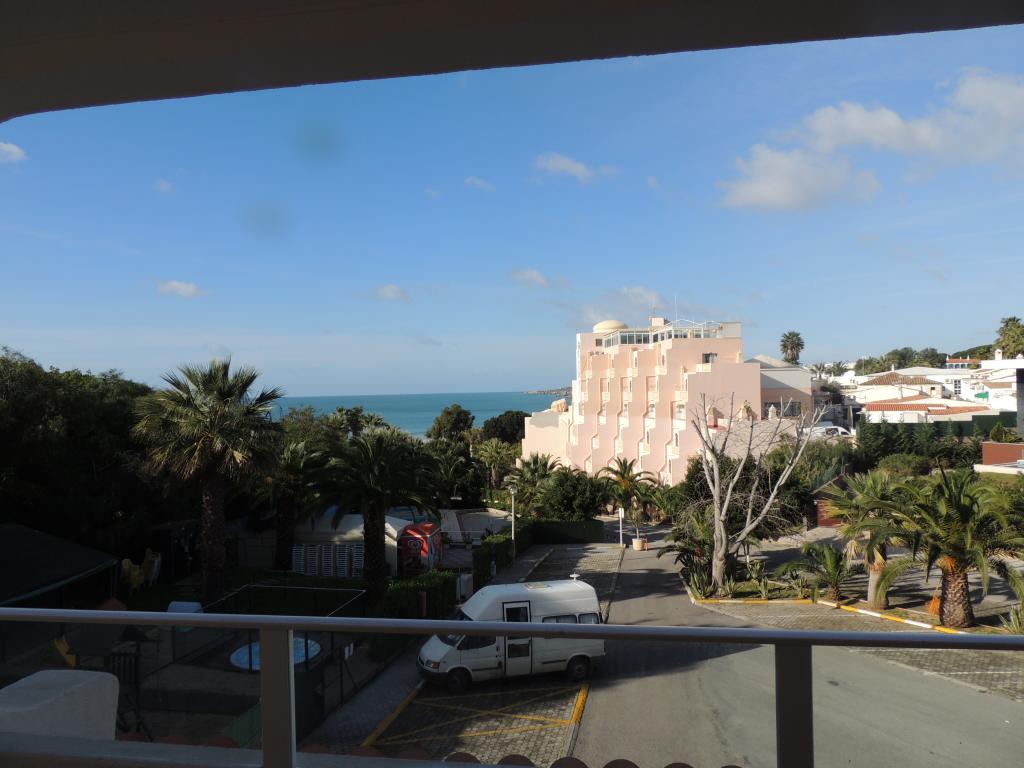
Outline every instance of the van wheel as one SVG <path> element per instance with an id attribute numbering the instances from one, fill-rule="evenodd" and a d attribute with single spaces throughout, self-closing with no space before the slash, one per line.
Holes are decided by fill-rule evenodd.
<path id="1" fill-rule="evenodd" d="M 465 692 L 469 687 L 471 682 L 471 678 L 468 672 L 463 669 L 457 669 L 452 671 L 447 675 L 445 683 L 447 691 L 453 694 L 460 694 Z"/>
<path id="2" fill-rule="evenodd" d="M 591 668 L 590 662 L 587 657 L 579 656 L 571 659 L 567 666 L 567 674 L 570 679 L 577 682 L 585 680 L 589 677 Z"/>

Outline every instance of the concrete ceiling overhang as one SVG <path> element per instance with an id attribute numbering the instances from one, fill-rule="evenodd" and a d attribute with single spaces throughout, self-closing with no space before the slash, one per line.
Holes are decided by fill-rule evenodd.
<path id="1" fill-rule="evenodd" d="M 180 0 L 0 0 L 0 121 L 27 114 L 78 107 L 300 85 L 705 49 L 945 30 L 1024 23 L 1024 0 Z"/>

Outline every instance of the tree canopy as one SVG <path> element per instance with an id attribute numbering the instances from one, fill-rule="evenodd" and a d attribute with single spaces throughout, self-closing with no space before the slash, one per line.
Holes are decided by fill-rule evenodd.
<path id="1" fill-rule="evenodd" d="M 1001 349 L 1004 358 L 1014 358 L 1019 354 L 1024 354 L 1024 324 L 1019 317 L 1011 316 L 1002 319 L 997 335 L 995 346 Z"/>
<path id="2" fill-rule="evenodd" d="M 530 414 L 520 410 L 508 410 L 483 422 L 483 436 L 485 440 L 495 438 L 507 443 L 513 444 L 522 441 L 525 436 L 525 420 Z"/>
<path id="3" fill-rule="evenodd" d="M 443 409 L 426 433 L 426 437 L 432 440 L 462 441 L 466 432 L 472 428 L 475 419 L 474 415 L 459 404 L 455 403 Z"/>

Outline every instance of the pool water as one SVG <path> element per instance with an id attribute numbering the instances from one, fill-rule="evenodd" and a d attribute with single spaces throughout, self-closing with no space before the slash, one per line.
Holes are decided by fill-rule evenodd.
<path id="1" fill-rule="evenodd" d="M 260 669 L 260 643 L 257 641 L 241 647 L 232 652 L 229 658 L 230 663 L 235 667 L 246 670 L 251 669 L 255 671 Z M 299 638 L 293 638 L 293 664 L 298 664 L 316 657 L 321 651 L 321 645 L 313 640 L 308 640 L 308 658 L 307 654 L 307 641 Z"/>

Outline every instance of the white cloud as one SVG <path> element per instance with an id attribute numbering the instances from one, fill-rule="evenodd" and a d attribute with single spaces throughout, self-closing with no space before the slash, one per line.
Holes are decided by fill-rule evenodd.
<path id="1" fill-rule="evenodd" d="M 405 289 L 395 284 L 385 284 L 378 287 L 374 293 L 376 298 L 383 301 L 403 301 L 407 302 L 411 300 L 411 297 Z"/>
<path id="2" fill-rule="evenodd" d="M 532 287 L 547 288 L 552 284 L 549 278 L 539 271 L 535 269 L 522 269 L 511 273 L 512 279 L 524 285 Z"/>
<path id="3" fill-rule="evenodd" d="M 495 189 L 494 185 L 482 178 L 474 176 L 469 176 L 465 178 L 464 182 L 467 187 L 489 192 Z"/>
<path id="4" fill-rule="evenodd" d="M 613 291 L 607 292 L 593 301 L 576 308 L 574 312 L 576 323 L 580 325 L 591 325 L 607 319 L 615 319 L 628 323 L 637 323 L 645 320 L 654 307 L 655 311 L 664 312 L 667 305 L 662 296 L 655 290 L 642 286 L 623 286 Z"/>
<path id="5" fill-rule="evenodd" d="M 27 159 L 27 153 L 20 147 L 12 143 L 0 142 L 0 163 L 14 163 L 23 161 Z"/>
<path id="6" fill-rule="evenodd" d="M 194 298 L 200 295 L 200 290 L 197 284 L 191 282 L 187 282 L 172 280 L 158 284 L 158 291 L 163 294 L 173 295 L 185 298 Z"/>
<path id="7" fill-rule="evenodd" d="M 760 144 L 753 147 L 749 160 L 737 159 L 736 164 L 742 178 L 720 184 L 727 191 L 723 203 L 730 207 L 747 207 L 764 210 L 808 210 L 832 201 L 844 199 L 865 200 L 873 196 L 880 186 L 872 173 L 853 171 L 847 159 L 812 153 L 801 149 L 788 151 L 778 150 Z"/>
<path id="8" fill-rule="evenodd" d="M 651 175 L 646 178 L 645 183 L 647 187 L 652 189 L 656 189 L 660 187 L 660 182 L 657 177 Z"/>
<path id="9" fill-rule="evenodd" d="M 863 200 L 869 198 L 879 187 L 872 173 L 852 170 L 849 161 L 838 152 L 845 149 L 867 148 L 875 151 L 915 156 L 912 180 L 919 182 L 930 179 L 930 169 L 920 166 L 927 161 L 937 168 L 944 164 L 994 164 L 1024 173 L 1024 78 L 975 70 L 965 72 L 947 97 L 944 105 L 923 116 L 909 117 L 883 106 L 869 107 L 859 103 L 846 101 L 814 111 L 801 122 L 800 127 L 784 136 L 796 148 L 780 149 L 758 144 L 752 148 L 749 159 L 736 161 L 743 177 L 720 185 L 726 189 L 725 205 L 782 210 L 806 209 L 839 199 Z"/>
<path id="10" fill-rule="evenodd" d="M 153 188 L 157 193 L 164 194 L 168 194 L 173 192 L 176 186 L 171 182 L 162 178 L 158 178 L 154 183 Z"/>
<path id="11" fill-rule="evenodd" d="M 589 184 L 599 176 L 611 176 L 616 175 L 621 171 L 618 167 L 611 165 L 603 165 L 595 169 L 576 159 L 556 152 L 546 152 L 536 157 L 534 161 L 535 167 L 553 175 L 565 175 L 574 178 L 582 184 Z"/>

